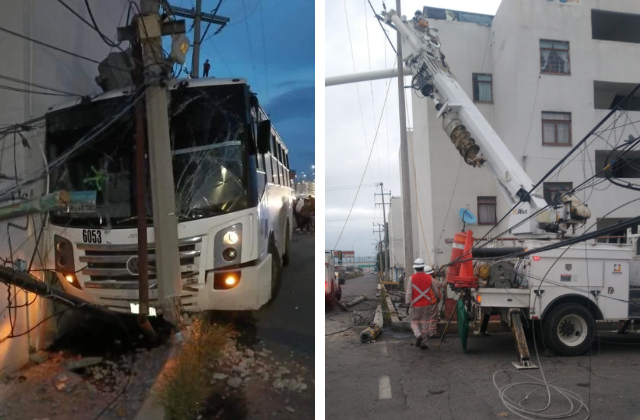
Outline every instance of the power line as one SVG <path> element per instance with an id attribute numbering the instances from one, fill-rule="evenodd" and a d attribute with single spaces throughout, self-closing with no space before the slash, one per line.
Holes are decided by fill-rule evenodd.
<path id="1" fill-rule="evenodd" d="M 261 27 L 263 54 L 262 53 L 263 58 L 264 70 L 265 86 L 267 99 L 267 103 L 271 102 L 270 101 L 269 86 L 268 75 L 268 71 L 266 55 L 267 48 L 266 47 L 266 38 L 264 30 L 264 17 L 262 5 L 262 1 L 259 2 L 260 14 L 260 25 Z"/>
<path id="2" fill-rule="evenodd" d="M 360 182 L 361 186 L 368 168 L 368 167 L 375 145 L 383 115 L 384 115 L 384 110 L 386 106 L 389 90 L 391 84 L 389 82 L 383 105 L 381 114 L 379 119 L 378 124 L 374 138 L 362 176 Z M 360 186 L 357 191 L 346 219 L 339 236 L 333 249 L 338 249 L 338 244 L 340 240 L 350 216 L 358 196 L 360 190 Z"/>
<path id="3" fill-rule="evenodd" d="M 256 75 L 256 71 L 253 52 L 251 36 L 247 18 L 244 21 L 249 43 L 248 42 L 249 49 L 252 68 L 253 73 L 254 77 Z M 246 4 L 245 0 L 242 0 L 243 9 L 244 9 L 246 15 Z"/>
<path id="4" fill-rule="evenodd" d="M 229 24 L 226 26 L 231 26 L 245 22 L 256 12 L 261 1 L 262 0 L 256 0 L 255 6 L 249 14 L 246 13 L 246 8 L 243 0 L 243 8 L 245 12 L 245 17 L 244 17 L 239 20 Z"/>
<path id="5" fill-rule="evenodd" d="M 59 52 L 78 58 L 98 64 L 101 64 L 101 62 L 97 60 L 63 49 L 41 41 L 32 38 L 0 26 L 0 31 L 10 34 L 15 36 L 32 42 L 36 44 L 41 45 Z M 127 69 L 122 68 L 115 66 L 108 66 L 124 71 L 130 71 Z"/>
<path id="6" fill-rule="evenodd" d="M 53 88 L 48 86 L 39 84 L 32 82 L 27 81 L 13 77 L 0 74 L 0 79 L 2 79 L 13 82 L 42 89 L 70 96 L 74 96 L 81 97 L 85 95 L 81 95 L 63 90 L 57 88 Z"/>
<path id="7" fill-rule="evenodd" d="M 352 41 L 350 31 L 349 19 L 346 4 L 346 0 L 343 0 L 344 10 L 345 14 L 348 33 L 350 49 L 354 73 L 356 72 L 356 68 Z M 360 111 L 364 137 L 365 146 L 368 150 L 368 144 L 366 138 L 367 138 L 361 101 L 358 84 L 357 82 L 355 85 L 356 88 L 359 106 Z"/>

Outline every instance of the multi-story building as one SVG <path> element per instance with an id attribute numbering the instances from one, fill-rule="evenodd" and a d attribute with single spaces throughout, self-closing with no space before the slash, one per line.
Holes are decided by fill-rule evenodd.
<path id="1" fill-rule="evenodd" d="M 5 191 L 45 167 L 44 156 L 43 121 L 32 121 L 44 114 L 50 106 L 76 99 L 81 95 L 102 93 L 94 78 L 98 75 L 98 64 L 89 60 L 102 61 L 111 51 L 118 52 L 103 41 L 95 30 L 89 27 L 57 1 L 20 0 L 2 2 L 0 56 L 0 148 L 4 151 L 0 155 L 0 191 Z M 15 288 L 11 288 L 11 305 L 29 305 L 10 310 L 7 287 L 0 287 L 0 373 L 18 368 L 29 360 L 29 350 L 45 347 L 52 334 L 45 334 L 58 320 L 57 316 L 27 334 L 23 334 L 55 311 L 47 300 L 38 299 Z M 43 219 L 38 215 L 0 222 L 0 256 L 5 261 L 13 260 L 17 268 L 31 268 L 34 276 L 43 278 L 46 268 L 41 263 L 52 250 L 44 248 L 37 240 Z M 125 26 L 130 3 L 124 0 L 104 1 L 90 0 L 89 4 L 100 29 L 107 38 L 115 39 L 117 26 Z M 25 198 L 38 198 L 46 191 L 46 176 L 39 181 L 21 188 L 19 193 L 3 195 L 0 199 L 0 207 Z M 64 0 L 67 5 L 89 21 L 89 17 L 84 0 Z M 7 131 L 8 127 L 28 121 L 32 122 Z M 51 46 L 66 50 L 78 56 L 55 50 Z M 4 340 L 12 332 L 20 337 Z M 51 45 L 48 46 L 27 40 L 25 37 Z M 12 313 L 13 326 L 9 320 L 8 311 Z M 38 253 L 33 252 L 38 243 Z"/>
<path id="2" fill-rule="evenodd" d="M 390 277 L 392 281 L 397 281 L 400 274 L 402 274 L 402 270 L 404 265 L 404 254 L 403 227 L 403 212 L 402 201 L 400 197 L 391 197 L 390 201 L 388 219 L 388 229 L 389 255 Z"/>
<path id="3" fill-rule="evenodd" d="M 623 0 L 503 0 L 495 17 L 436 9 L 424 8 L 430 24 L 438 29 L 443 52 L 455 77 L 533 180 L 539 180 L 640 82 L 640 7 L 636 2 Z M 410 186 L 414 237 L 414 257 L 429 255 L 438 265 L 449 261 L 452 236 L 464 228 L 458 211 L 465 207 L 478 217 L 478 224 L 471 226 L 475 237 L 482 237 L 512 207 L 505 202 L 491 171 L 466 165 L 443 130 L 432 101 L 413 90 L 412 99 L 414 128 L 409 137 Z M 550 201 L 556 193 L 572 189 L 602 169 L 605 159 L 615 145 L 638 136 L 640 132 L 640 92 L 632 100 L 621 105 L 627 112 L 619 112 L 607 121 L 538 192 Z M 634 192 L 610 184 L 605 178 L 602 184 L 579 192 L 577 196 L 588 203 L 592 216 L 586 227 L 594 223 L 601 228 L 640 213 L 640 202 L 625 206 L 610 214 L 611 210 L 633 198 Z M 640 177 L 640 153 L 627 154 L 627 163 L 616 176 L 634 182 Z M 509 226 L 506 221 L 491 234 L 503 232 Z"/>

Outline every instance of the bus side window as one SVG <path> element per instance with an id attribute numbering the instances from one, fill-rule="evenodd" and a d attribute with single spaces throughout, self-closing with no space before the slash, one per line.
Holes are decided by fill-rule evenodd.
<path id="1" fill-rule="evenodd" d="M 279 185 L 279 171 L 277 159 L 274 155 L 271 158 L 272 162 L 273 178 L 273 182 L 274 184 Z"/>
<path id="2" fill-rule="evenodd" d="M 284 180 L 284 172 L 282 166 L 282 149 L 280 143 L 277 143 L 277 154 L 279 174 L 280 185 L 285 185 Z"/>
<path id="3" fill-rule="evenodd" d="M 260 154 L 257 154 L 256 158 L 257 168 L 260 171 L 264 172 L 265 170 L 264 160 L 264 156 Z"/>
<path id="4" fill-rule="evenodd" d="M 277 162 L 277 146 L 276 135 L 272 132 L 271 141 L 271 153 L 272 175 L 272 182 L 277 185 L 279 184 L 279 178 Z"/>
<path id="5" fill-rule="evenodd" d="M 272 171 L 271 160 L 270 156 L 266 155 L 260 155 L 261 159 L 262 159 L 266 174 L 266 182 L 272 182 Z"/>

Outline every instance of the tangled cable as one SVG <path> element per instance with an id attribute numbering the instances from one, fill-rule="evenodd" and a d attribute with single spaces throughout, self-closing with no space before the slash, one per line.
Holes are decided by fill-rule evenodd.
<path id="1" fill-rule="evenodd" d="M 551 384 L 552 381 L 547 381 L 541 365 L 540 368 L 542 375 L 542 379 L 520 372 L 514 372 L 507 370 L 498 370 L 493 375 L 493 382 L 495 387 L 499 393 L 499 397 L 506 408 L 513 413 L 525 419 L 535 420 L 535 418 L 556 419 L 567 418 L 572 417 L 579 413 L 583 408 L 586 410 L 586 420 L 590 417 L 590 413 L 589 409 L 580 396 L 575 392 Z M 554 414 L 544 414 L 543 412 L 549 408 L 551 404 L 551 392 L 552 390 L 563 396 L 570 405 L 570 409 L 562 413 Z M 523 406 L 523 402 L 528 400 L 530 395 L 541 388 L 545 388 L 547 393 L 547 403 L 542 409 L 528 409 Z M 501 372 L 516 373 L 526 376 L 532 380 L 505 384 L 500 387 L 496 381 L 496 375 Z M 506 395 L 509 390 L 518 386 L 533 386 L 536 388 L 526 394 L 520 401 L 516 401 L 510 398 Z"/>

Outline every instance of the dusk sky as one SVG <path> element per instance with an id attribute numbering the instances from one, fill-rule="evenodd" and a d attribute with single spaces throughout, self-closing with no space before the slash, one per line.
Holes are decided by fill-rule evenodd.
<path id="1" fill-rule="evenodd" d="M 219 34 L 212 36 L 219 27 L 214 25 L 209 28 L 201 49 L 201 72 L 204 60 L 208 58 L 211 64 L 210 77 L 241 77 L 247 79 L 290 151 L 290 167 L 300 175 L 303 171 L 310 176 L 312 172 L 311 165 L 315 165 L 315 93 L 315 6 L 313 1 L 285 0 L 223 0 L 217 14 L 230 18 L 230 22 Z M 194 0 L 170 0 L 171 5 L 190 9 L 194 7 Z M 218 4 L 218 0 L 202 0 L 203 11 L 210 12 Z M 193 43 L 193 30 L 187 34 Z M 186 65 L 191 68 L 190 52 Z M 192 27 L 191 21 L 187 19 L 187 29 Z M 207 27 L 203 23 L 202 32 Z"/>

